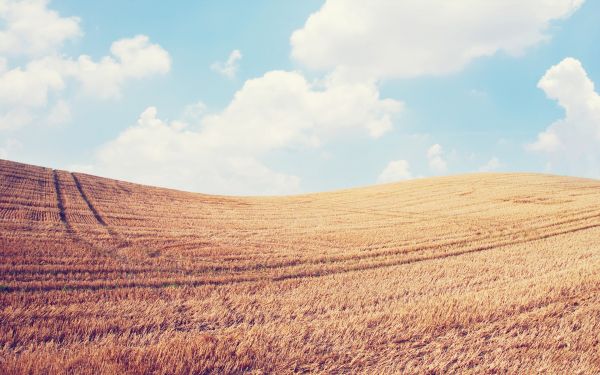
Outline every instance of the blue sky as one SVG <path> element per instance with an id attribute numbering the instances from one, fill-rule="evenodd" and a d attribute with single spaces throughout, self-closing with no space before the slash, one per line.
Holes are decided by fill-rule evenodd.
<path id="1" fill-rule="evenodd" d="M 329 190 L 412 178 L 483 171 L 530 171 L 600 178 L 600 100 L 592 84 L 600 81 L 600 2 L 577 0 L 482 1 L 468 0 L 452 6 L 436 0 L 395 2 L 346 0 L 312 1 L 182 1 L 176 6 L 160 1 L 0 1 L 0 158 L 192 191 L 226 194 L 281 194 Z"/>

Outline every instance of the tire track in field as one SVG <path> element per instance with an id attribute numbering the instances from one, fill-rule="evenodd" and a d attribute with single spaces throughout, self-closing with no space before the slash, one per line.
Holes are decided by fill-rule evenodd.
<path id="1" fill-rule="evenodd" d="M 429 242 L 414 244 L 400 248 L 392 248 L 348 255 L 343 254 L 326 256 L 320 258 L 304 259 L 285 259 L 269 264 L 260 264 L 225 266 L 204 266 L 196 269 L 190 273 L 201 272 L 236 272 L 283 269 L 293 267 L 321 265 L 341 265 L 345 263 L 382 259 L 386 257 L 405 256 L 416 253 L 457 246 L 467 246 L 471 243 L 485 241 L 490 245 L 501 244 L 507 245 L 524 243 L 530 240 L 543 239 L 547 234 L 562 233 L 559 229 L 563 229 L 568 225 L 577 225 L 584 221 L 592 219 L 600 219 L 598 212 L 594 210 L 587 210 L 583 212 L 575 213 L 583 216 L 571 218 L 556 222 L 551 222 L 505 233 L 482 236 L 477 238 L 465 237 L 444 241 Z M 558 227 L 558 232 L 549 230 Z M 526 235 L 530 232 L 539 232 L 532 235 Z M 519 236 L 522 238 L 513 238 Z"/>
<path id="2" fill-rule="evenodd" d="M 577 214 L 582 214 L 590 212 L 595 214 L 571 218 L 557 222 L 552 222 L 516 231 L 496 235 L 481 237 L 473 239 L 465 238 L 447 241 L 412 245 L 407 247 L 379 250 L 363 254 L 329 256 L 315 259 L 285 259 L 269 264 L 252 264 L 228 266 L 218 265 L 202 265 L 191 268 L 157 269 L 162 272 L 182 273 L 189 276 L 205 273 L 246 272 L 250 271 L 283 270 L 305 266 L 331 266 L 341 266 L 345 265 L 353 267 L 362 261 L 376 261 L 380 264 L 389 262 L 391 257 L 406 256 L 412 253 L 431 251 L 442 247 L 446 248 L 457 246 L 464 248 L 472 247 L 472 243 L 484 241 L 491 246 L 498 246 L 523 243 L 543 238 L 548 235 L 552 236 L 570 227 L 581 227 L 582 222 L 592 219 L 600 218 L 596 211 L 586 210 Z M 432 255 L 416 254 L 411 258 L 427 256 Z M 548 231 L 552 228 L 560 229 L 558 230 Z M 520 238 L 514 238 L 518 234 Z M 538 232 L 531 234 L 527 232 Z"/>
<path id="3" fill-rule="evenodd" d="M 104 220 L 100 214 L 91 202 L 84 191 L 79 180 L 75 174 L 74 173 L 70 173 L 73 179 L 79 193 L 93 215 L 100 225 L 104 226 L 108 226 Z"/>
<path id="4" fill-rule="evenodd" d="M 59 179 L 58 175 L 57 170 L 53 170 L 53 181 L 56 195 L 57 205 L 59 210 L 59 214 L 60 220 L 63 224 L 65 224 L 69 232 L 73 231 L 72 230 L 70 225 L 66 218 L 66 214 L 62 192 L 62 190 Z"/>
<path id="5" fill-rule="evenodd" d="M 53 178 L 54 188 L 56 195 L 57 204 L 59 211 L 60 222 L 65 226 L 68 237 L 73 241 L 83 246 L 84 249 L 90 250 L 99 255 L 102 254 L 106 254 L 106 249 L 99 248 L 98 246 L 82 237 L 75 229 L 67 216 L 67 208 L 64 201 L 64 194 L 58 173 L 58 170 L 53 170 Z M 109 253 L 109 255 L 115 255 Z"/>
<path id="6" fill-rule="evenodd" d="M 417 257 L 406 259 L 399 259 L 364 265 L 359 264 L 343 269 L 332 268 L 328 269 L 319 268 L 315 270 L 300 271 L 295 273 L 279 275 L 262 275 L 258 274 L 250 275 L 237 275 L 227 278 L 220 278 L 188 280 L 177 279 L 177 278 L 141 281 L 131 280 L 120 284 L 106 284 L 103 280 L 91 281 L 85 284 L 77 284 L 59 283 L 55 285 L 24 285 L 20 286 L 14 285 L 8 287 L 7 292 L 30 292 L 56 290 L 67 288 L 71 290 L 106 290 L 130 288 L 162 288 L 191 286 L 189 287 L 206 286 L 216 286 L 257 282 L 276 282 L 288 280 L 314 278 L 392 267 L 456 257 L 468 254 L 484 252 L 512 245 L 517 245 L 600 227 L 600 223 L 579 226 L 516 241 L 507 241 L 485 245 L 480 245 L 462 250 L 442 254 Z"/>
<path id="7" fill-rule="evenodd" d="M 116 232 L 108 225 L 100 213 L 93 204 L 85 192 L 78 177 L 74 173 L 70 173 L 70 174 L 81 197 L 86 204 L 89 209 L 98 223 L 107 230 L 109 234 L 117 243 L 116 247 L 120 248 L 125 247 L 129 245 L 128 241 L 125 240 Z"/>
<path id="8" fill-rule="evenodd" d="M 418 263 L 426 261 L 437 260 L 461 256 L 463 255 L 488 251 L 512 245 L 521 245 L 526 243 L 549 238 L 581 231 L 600 227 L 600 224 L 591 224 L 552 233 L 546 233 L 538 236 L 527 238 L 517 241 L 506 241 L 485 245 L 480 245 L 473 248 L 469 248 L 462 250 L 436 255 L 424 256 L 398 260 L 385 261 L 373 264 L 361 265 L 352 266 L 346 269 L 321 272 L 317 271 L 302 273 L 299 275 L 283 275 L 273 277 L 267 280 L 275 281 L 279 281 L 291 279 L 295 279 L 326 276 L 330 275 L 341 274 L 359 271 L 368 270 Z"/>
<path id="9" fill-rule="evenodd" d="M 67 218 L 66 209 L 64 202 L 63 190 L 60 181 L 57 170 L 53 170 L 53 177 L 54 185 L 56 196 L 57 204 L 59 211 L 59 215 L 61 223 L 65 226 L 69 238 L 75 242 L 83 245 L 89 249 L 95 250 L 92 244 L 79 236 L 74 229 L 71 223 Z"/>
<path id="10" fill-rule="evenodd" d="M 249 265 L 238 267 L 210 267 L 202 267 L 202 271 L 214 272 L 227 271 L 239 272 L 240 271 L 250 271 L 260 269 L 272 269 L 297 266 L 304 264 L 314 265 L 317 264 L 329 264 L 350 261 L 354 262 L 363 259 L 402 255 L 412 252 L 429 250 L 433 247 L 460 245 L 470 241 L 466 238 L 457 238 L 459 239 L 448 241 L 442 241 L 435 243 L 430 243 L 420 244 L 415 244 L 407 249 L 393 249 L 381 250 L 364 254 L 345 255 L 340 255 L 309 260 L 296 259 L 279 262 L 275 264 Z M 567 220 L 540 225 L 525 229 L 528 231 L 546 229 L 585 219 L 589 219 L 597 215 L 582 217 L 577 217 Z M 502 239 L 519 234 L 523 234 L 525 230 L 498 234 L 477 238 L 477 240 L 494 240 Z M 597 211 L 588 209 L 580 212 L 574 212 L 566 216 L 568 216 L 586 213 L 592 213 L 597 214 Z"/>

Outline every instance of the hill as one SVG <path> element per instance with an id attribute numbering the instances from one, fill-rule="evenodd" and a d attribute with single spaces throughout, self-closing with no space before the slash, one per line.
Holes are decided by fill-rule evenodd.
<path id="1" fill-rule="evenodd" d="M 600 181 L 538 174 L 480 174 L 424 179 L 325 193 L 278 197 L 226 197 L 174 191 L 0 160 L 0 373 L 205 373 L 210 372 L 433 373 L 464 372 L 557 373 L 600 373 Z"/>

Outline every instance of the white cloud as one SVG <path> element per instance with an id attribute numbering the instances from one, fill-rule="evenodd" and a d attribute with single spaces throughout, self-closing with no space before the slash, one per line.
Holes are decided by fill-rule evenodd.
<path id="1" fill-rule="evenodd" d="M 236 194 L 277 194 L 298 192 L 300 181 L 298 177 L 271 170 L 260 160 L 270 152 L 293 147 L 299 150 L 316 148 L 339 135 L 355 130 L 377 137 L 390 128 L 393 116 L 403 108 L 401 103 L 387 99 L 381 99 L 374 83 L 346 83 L 331 76 L 319 82 L 310 83 L 298 72 L 272 71 L 261 77 L 247 81 L 224 110 L 218 113 L 205 114 L 192 126 L 180 121 L 168 123 L 157 117 L 155 108 L 150 107 L 141 115 L 138 124 L 125 130 L 115 139 L 102 146 L 98 151 L 88 172 L 144 183 L 204 192 Z M 187 107 L 183 117 L 193 121 L 202 115 L 189 116 Z"/>
<path id="2" fill-rule="evenodd" d="M 255 152 L 261 152 L 284 147 L 314 147 L 319 145 L 323 140 L 341 131 L 364 130 L 372 137 L 377 138 L 392 128 L 392 118 L 403 109 L 402 103 L 391 99 L 381 99 L 376 85 L 370 82 L 356 83 L 347 83 L 330 76 L 320 82 L 310 83 L 298 72 L 272 71 L 259 78 L 248 80 L 236 94 L 231 102 L 223 112 L 204 118 L 206 136 L 210 138 L 212 143 L 231 149 L 243 148 Z"/>
<path id="3" fill-rule="evenodd" d="M 156 108 L 150 106 L 141 115 L 136 125 L 125 130 L 114 140 L 102 146 L 98 151 L 92 165 L 78 169 L 88 172 L 148 184 L 209 193 L 230 194 L 278 194 L 299 192 L 299 177 L 278 173 L 269 169 L 248 152 L 223 152 L 218 145 L 211 143 L 207 135 L 200 130 L 196 130 L 181 122 L 168 123 L 158 118 Z"/>
<path id="4" fill-rule="evenodd" d="M 242 58 L 242 55 L 240 51 L 236 49 L 231 52 L 226 62 L 225 63 L 221 62 L 216 62 L 211 65 L 211 69 L 216 72 L 230 79 L 234 79 L 239 69 L 239 62 Z"/>
<path id="5" fill-rule="evenodd" d="M 405 160 L 398 160 L 394 161 L 390 161 L 383 171 L 379 174 L 377 181 L 379 183 L 386 183 L 398 181 L 403 180 L 412 179 L 413 177 L 411 172 L 409 163 Z"/>
<path id="6" fill-rule="evenodd" d="M 64 88 L 65 84 L 60 59 L 52 57 L 32 61 L 27 64 L 25 68 L 18 67 L 4 72 L 0 76 L 0 105 L 13 108 L 18 107 L 31 108 L 45 106 L 47 101 L 49 91 L 58 91 Z"/>
<path id="7" fill-rule="evenodd" d="M 554 152 L 559 151 L 561 147 L 561 142 L 558 136 L 554 130 L 549 129 L 545 131 L 538 134 L 537 140 L 533 143 L 528 145 L 528 148 L 533 151 Z"/>
<path id="8" fill-rule="evenodd" d="M 527 48 L 549 39 L 548 29 L 551 21 L 568 17 L 581 6 L 584 0 L 470 0 L 454 1 L 432 0 L 406 1 L 374 0 L 327 0 L 321 8 L 309 17 L 303 28 L 295 31 L 291 37 L 293 58 L 313 69 L 328 69 L 344 67 L 358 74 L 383 78 L 403 78 L 431 74 L 443 74 L 458 71 L 473 59 L 502 52 L 512 55 L 519 55 Z"/>
<path id="9" fill-rule="evenodd" d="M 168 73 L 172 62 L 169 55 L 160 45 L 150 43 L 148 37 L 144 35 L 139 35 L 132 38 L 127 38 L 116 41 L 111 45 L 112 56 L 103 57 L 99 62 L 94 62 L 89 56 L 83 55 L 78 58 L 76 62 L 72 61 L 65 61 L 66 73 L 73 76 L 80 81 L 88 94 L 105 98 L 116 97 L 120 96 L 121 87 L 127 79 L 139 79 L 154 75 Z"/>
<path id="10" fill-rule="evenodd" d="M 580 61 L 573 58 L 567 58 L 558 64 L 550 68 L 538 83 L 538 87 L 543 90 L 550 99 L 556 100 L 565 111 L 565 117 L 552 124 L 544 131 L 539 134 L 537 140 L 527 146 L 529 150 L 540 153 L 546 156 L 550 165 L 568 173 L 593 177 L 600 177 L 600 96 L 595 90 L 594 84 L 589 78 Z"/>
<path id="11" fill-rule="evenodd" d="M 62 91 L 66 85 L 61 59 L 56 57 L 46 57 L 29 62 L 24 68 L 18 67 L 0 73 L 0 130 L 15 129 L 28 124 L 38 118 L 48 104 L 50 93 Z"/>
<path id="12" fill-rule="evenodd" d="M 122 71 L 122 75 L 128 78 L 143 78 L 149 75 L 167 73 L 170 69 L 171 60 L 169 55 L 163 48 L 156 44 L 151 44 L 148 37 L 144 35 L 138 35 L 132 38 L 127 38 L 116 41 L 111 45 L 111 52 L 118 60 Z"/>
<path id="13" fill-rule="evenodd" d="M 504 166 L 497 157 L 492 157 L 488 162 L 479 168 L 479 171 L 484 172 L 491 172 L 499 169 L 503 167 Z"/>
<path id="14" fill-rule="evenodd" d="M 47 9 L 48 0 L 0 0 L 0 25 L 4 25 L 0 31 L 0 54 L 13 55 L 38 55 L 55 52 L 66 40 L 76 38 L 82 35 L 79 25 L 80 20 L 76 17 L 62 17 L 55 11 Z"/>
<path id="15" fill-rule="evenodd" d="M 118 40 L 111 45 L 112 56 L 106 56 L 96 62 L 84 54 L 76 60 L 56 55 L 47 56 L 32 60 L 22 67 L 0 69 L 0 128 L 6 129 L 15 128 L 25 125 L 37 118 L 44 118 L 55 124 L 60 116 L 62 123 L 71 116 L 66 100 L 58 98 L 47 115 L 42 115 L 48 107 L 51 94 L 59 94 L 71 83 L 78 83 L 87 94 L 102 98 L 111 98 L 118 97 L 125 82 L 130 79 L 137 79 L 157 74 L 164 74 L 170 70 L 170 58 L 168 53 L 158 45 L 150 43 L 148 37 L 142 35 L 131 38 Z"/>
<path id="16" fill-rule="evenodd" d="M 71 114 L 68 99 L 61 96 L 69 85 L 76 85 L 92 96 L 103 98 L 119 97 L 124 83 L 131 79 L 139 79 L 158 74 L 169 72 L 171 63 L 169 54 L 159 45 L 150 43 L 148 36 L 140 35 L 115 41 L 110 48 L 111 54 L 95 61 L 87 55 L 71 58 L 59 53 L 65 41 L 82 36 L 78 17 L 62 17 L 55 11 L 48 8 L 48 0 L 0 0 L 0 64 L 0 129 L 16 129 L 32 122 L 45 123 L 52 125 L 69 121 Z M 16 61 L 19 66 L 11 66 Z"/>
<path id="17" fill-rule="evenodd" d="M 438 144 L 434 144 L 428 149 L 427 154 L 428 162 L 430 169 L 434 172 L 439 174 L 447 172 L 447 163 L 443 156 L 443 150 L 442 146 Z"/>

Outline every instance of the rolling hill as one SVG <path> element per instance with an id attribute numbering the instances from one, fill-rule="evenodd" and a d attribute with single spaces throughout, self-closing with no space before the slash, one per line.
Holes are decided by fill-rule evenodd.
<path id="1" fill-rule="evenodd" d="M 424 179 L 333 192 L 279 197 L 230 197 L 181 192 L 0 160 L 0 373 L 15 373 L 269 373 L 311 372 L 322 373 L 600 373 L 600 181 L 538 174 L 478 174 Z"/>

